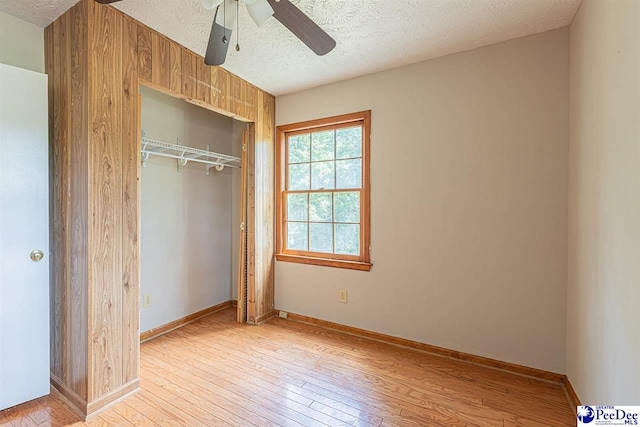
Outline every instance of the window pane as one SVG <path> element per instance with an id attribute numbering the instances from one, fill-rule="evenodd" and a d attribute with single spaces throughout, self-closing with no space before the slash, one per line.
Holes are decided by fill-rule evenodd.
<path id="1" fill-rule="evenodd" d="M 339 159 L 361 157 L 362 155 L 362 127 L 359 126 L 354 128 L 350 128 L 340 129 L 336 131 L 336 158 Z"/>
<path id="2" fill-rule="evenodd" d="M 312 193 L 309 195 L 310 199 L 310 210 L 309 214 L 310 218 L 309 220 L 313 222 L 332 222 L 332 211 L 333 207 L 332 194 L 330 193 Z"/>
<path id="3" fill-rule="evenodd" d="M 287 219 L 290 221 L 307 221 L 308 217 L 308 194 L 288 194 L 287 196 L 288 200 L 287 205 Z"/>
<path id="4" fill-rule="evenodd" d="M 305 134 L 294 136 L 289 138 L 289 163 L 295 163 L 310 162 L 310 134 Z"/>
<path id="5" fill-rule="evenodd" d="M 344 193 L 335 193 L 334 198 L 335 222 L 348 223 L 360 223 L 360 192 L 346 192 Z"/>
<path id="6" fill-rule="evenodd" d="M 312 134 L 312 156 L 311 154 L 312 161 L 318 161 L 333 160 L 335 147 L 334 146 L 334 140 L 335 132 L 332 130 L 328 131 L 322 132 Z"/>
<path id="7" fill-rule="evenodd" d="M 301 250 L 308 251 L 308 223 L 303 223 L 287 222 L 287 248 L 294 250 Z"/>
<path id="8" fill-rule="evenodd" d="M 298 164 L 289 166 L 289 179 L 288 190 L 308 190 L 310 183 L 310 164 L 306 163 L 307 164 Z"/>
<path id="9" fill-rule="evenodd" d="M 335 253 L 337 254 L 360 255 L 360 226 L 351 224 L 335 224 Z"/>
<path id="10" fill-rule="evenodd" d="M 333 251 L 333 243 L 332 224 L 317 223 L 309 224 L 310 228 L 310 247 L 309 251 L 332 253 Z"/>
<path id="11" fill-rule="evenodd" d="M 334 182 L 335 178 L 334 170 L 335 166 L 335 162 L 329 161 L 330 162 L 311 163 L 312 176 L 312 180 L 311 189 L 332 189 L 336 187 Z"/>
<path id="12" fill-rule="evenodd" d="M 340 160 L 336 161 L 336 188 L 340 189 L 355 188 L 361 188 L 362 184 L 362 159 L 355 159 L 353 160 Z"/>

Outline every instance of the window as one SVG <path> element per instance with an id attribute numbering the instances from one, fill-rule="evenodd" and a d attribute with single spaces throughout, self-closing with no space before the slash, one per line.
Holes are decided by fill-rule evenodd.
<path id="1" fill-rule="evenodd" d="M 370 271 L 371 266 L 369 256 L 370 229 L 369 188 L 369 154 L 371 119 L 370 111 L 278 127 L 277 154 L 277 260 Z"/>

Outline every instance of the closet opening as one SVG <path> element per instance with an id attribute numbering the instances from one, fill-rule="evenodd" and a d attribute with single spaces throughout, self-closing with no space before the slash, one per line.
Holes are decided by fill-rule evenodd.
<path id="1" fill-rule="evenodd" d="M 245 323 L 247 319 L 247 166 L 248 124 L 141 85 L 140 90 L 139 124 L 141 133 L 140 246 L 140 321 L 141 341 L 149 340 L 208 314 L 237 305 L 237 320 Z"/>

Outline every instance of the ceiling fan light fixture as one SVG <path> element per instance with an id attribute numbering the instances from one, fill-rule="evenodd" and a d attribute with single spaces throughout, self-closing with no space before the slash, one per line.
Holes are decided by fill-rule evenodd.
<path id="1" fill-rule="evenodd" d="M 216 16 L 216 22 L 220 25 L 228 29 L 232 29 L 236 25 L 237 11 L 236 0 L 225 0 L 220 2 L 218 12 Z"/>
<path id="2" fill-rule="evenodd" d="M 224 0 L 200 0 L 203 7 L 208 10 L 212 10 L 221 4 Z"/>
<path id="3" fill-rule="evenodd" d="M 245 4 L 249 13 L 249 14 L 258 27 L 262 26 L 274 13 L 274 10 L 271 6 L 267 0 L 245 0 Z"/>

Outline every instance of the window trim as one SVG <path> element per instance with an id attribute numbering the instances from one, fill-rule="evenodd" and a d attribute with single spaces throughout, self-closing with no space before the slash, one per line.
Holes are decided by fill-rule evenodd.
<path id="1" fill-rule="evenodd" d="M 276 259 L 280 261 L 366 271 L 370 271 L 372 265 L 370 261 L 370 161 L 371 110 L 314 120 L 280 126 L 276 130 Z M 284 245 L 285 235 L 286 206 L 284 202 L 286 191 L 287 163 L 287 135 L 303 134 L 308 132 L 347 127 L 357 123 L 362 123 L 363 130 L 362 153 L 362 187 L 358 189 L 341 189 L 336 191 L 361 191 L 361 206 L 360 238 L 361 252 L 359 256 L 310 252 L 306 251 L 287 250 Z M 299 192 L 312 194 L 315 190 Z M 327 192 L 330 190 L 317 190 L 317 192 Z"/>

